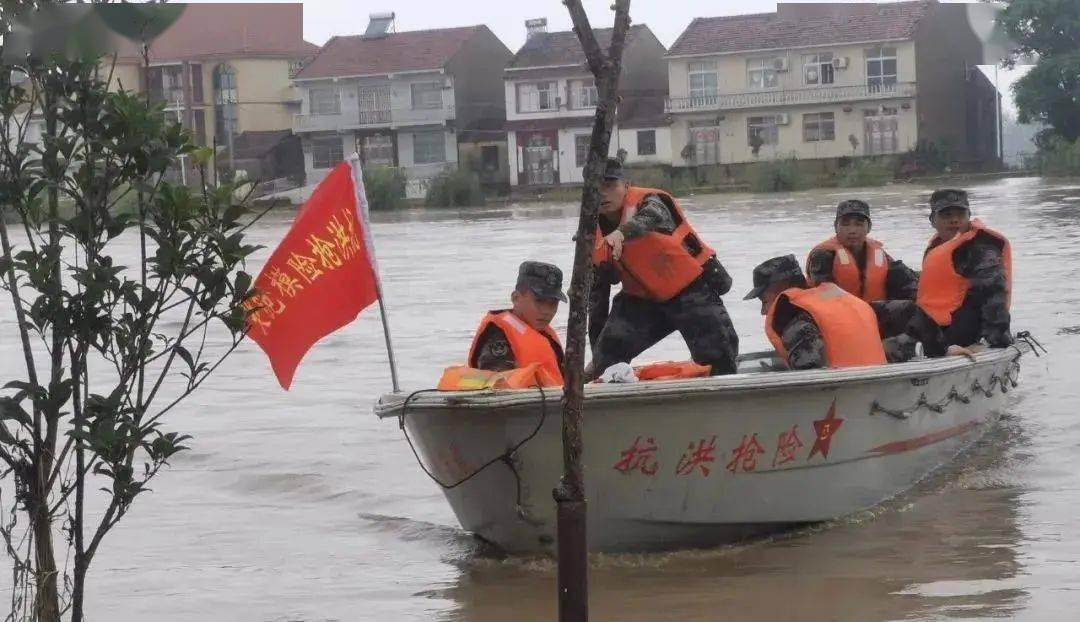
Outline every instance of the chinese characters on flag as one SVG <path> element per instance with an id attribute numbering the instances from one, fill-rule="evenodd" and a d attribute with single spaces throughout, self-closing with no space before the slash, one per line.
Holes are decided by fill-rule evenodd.
<path id="1" fill-rule="evenodd" d="M 342 162 L 327 176 L 300 210 L 292 227 L 267 262 L 254 284 L 256 293 L 244 303 L 248 311 L 248 335 L 267 353 L 280 385 L 288 390 L 301 359 L 317 341 L 354 320 L 360 312 L 378 299 L 378 284 L 366 214 L 366 200 L 358 164 L 348 160 Z"/>

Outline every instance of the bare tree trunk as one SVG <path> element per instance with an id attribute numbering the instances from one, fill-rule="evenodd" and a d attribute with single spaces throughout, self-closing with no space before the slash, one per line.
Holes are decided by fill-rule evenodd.
<path id="1" fill-rule="evenodd" d="M 591 256 L 600 202 L 599 189 L 606 163 L 612 129 L 615 121 L 623 47 L 629 26 L 629 0 L 616 0 L 614 7 L 616 14 L 610 48 L 605 56 L 596 39 L 580 0 L 564 0 L 597 85 L 599 98 L 584 176 L 582 203 L 575 243 L 574 261 L 569 292 L 569 314 L 565 362 L 562 428 L 564 474 L 554 494 L 557 504 L 557 534 L 559 619 L 564 622 L 585 622 L 588 618 L 587 578 L 588 574 L 587 513 L 582 462 L 582 411 L 587 320 L 587 304 L 592 284 Z"/>

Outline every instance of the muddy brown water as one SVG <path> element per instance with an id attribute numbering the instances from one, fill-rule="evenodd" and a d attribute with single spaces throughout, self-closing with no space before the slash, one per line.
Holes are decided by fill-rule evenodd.
<path id="1" fill-rule="evenodd" d="M 246 344 L 171 419 L 171 427 L 193 434 L 192 450 L 181 455 L 104 544 L 89 584 L 91 619 L 126 621 L 554 620 L 555 566 L 547 559 L 499 559 L 460 530 L 439 489 L 417 467 L 394 422 L 378 422 L 370 406 L 390 386 L 377 313 L 373 308 L 308 354 L 289 393 L 279 390 L 261 350 Z M 975 215 L 1008 234 L 1015 244 L 1014 328 L 1032 330 L 1050 350 L 1050 357 L 1025 359 L 1021 387 L 1010 394 L 1008 415 L 973 450 L 906 496 L 873 511 L 767 540 L 711 550 L 593 557 L 590 581 L 593 620 L 629 622 L 652 620 L 948 620 L 967 619 L 1072 620 L 1080 603 L 1080 419 L 1077 412 L 1080 360 L 1080 180 L 1006 179 L 972 186 Z M 570 268 L 576 206 L 535 204 L 470 210 L 413 211 L 375 216 L 374 231 L 404 387 L 431 387 L 443 366 L 461 360 L 482 312 L 505 304 L 521 259 L 543 259 Z M 893 255 L 917 266 L 930 231 L 923 202 L 931 188 L 898 184 L 884 189 L 763 195 L 711 195 L 685 198 L 689 215 L 735 277 L 735 289 L 725 298 L 746 352 L 766 347 L 757 304 L 742 301 L 753 265 L 770 256 L 793 252 L 800 256 L 830 233 L 833 206 L 844 197 L 862 197 L 874 207 L 874 232 Z M 20 363 L 9 301 L 0 302 L 0 378 L 17 377 Z M 276 212 L 251 233 L 258 242 L 271 246 L 283 236 L 293 214 Z M 686 358 L 677 334 L 647 353 L 646 359 Z M 134 245 L 121 245 L 120 252 L 136 258 Z M 564 330 L 565 310 L 555 321 Z"/>

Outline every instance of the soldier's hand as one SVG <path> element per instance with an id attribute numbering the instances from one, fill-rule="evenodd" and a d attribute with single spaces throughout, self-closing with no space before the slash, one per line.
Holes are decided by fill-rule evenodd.
<path id="1" fill-rule="evenodd" d="M 946 355 L 949 356 L 964 356 L 972 361 L 975 361 L 975 354 L 972 349 L 956 345 L 952 345 L 947 348 Z"/>
<path id="2" fill-rule="evenodd" d="M 621 231 L 617 230 L 603 238 L 605 243 L 611 250 L 611 254 L 614 261 L 619 261 L 621 257 L 623 245 L 625 237 Z"/>

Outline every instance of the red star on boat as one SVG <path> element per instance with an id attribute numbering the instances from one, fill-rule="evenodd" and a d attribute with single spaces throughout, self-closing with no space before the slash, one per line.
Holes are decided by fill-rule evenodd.
<path id="1" fill-rule="evenodd" d="M 836 417 L 835 398 L 829 409 L 825 418 L 812 422 L 817 436 L 808 457 L 808 461 L 813 458 L 815 454 L 819 453 L 827 460 L 832 438 L 843 423 L 844 419 Z"/>

